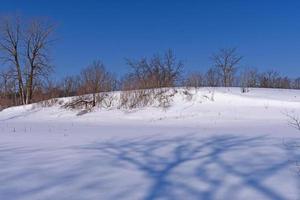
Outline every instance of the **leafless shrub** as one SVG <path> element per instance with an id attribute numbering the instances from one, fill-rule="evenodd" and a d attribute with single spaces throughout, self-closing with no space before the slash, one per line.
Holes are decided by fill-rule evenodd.
<path id="1" fill-rule="evenodd" d="M 202 96 L 204 97 L 210 100 L 210 101 L 214 101 L 215 99 L 215 92 L 214 88 L 212 88 L 208 90 L 209 94 L 210 95 L 206 95 Z"/>
<path id="2" fill-rule="evenodd" d="M 241 92 L 244 93 L 245 93 L 249 92 L 249 88 L 247 87 L 242 86 L 241 88 Z"/>
<path id="3" fill-rule="evenodd" d="M 51 107 L 60 103 L 60 101 L 56 98 L 52 98 L 54 99 L 50 99 L 38 102 L 37 105 L 43 107 Z"/>
<path id="4" fill-rule="evenodd" d="M 185 88 L 183 91 L 183 95 L 185 96 L 186 100 L 191 101 L 194 95 L 194 94 L 191 93 L 190 88 Z M 195 91 L 197 91 L 196 89 Z"/>
<path id="5" fill-rule="evenodd" d="M 284 113 L 288 118 L 288 124 L 294 128 L 295 128 L 300 131 L 300 117 L 294 112 L 286 112 L 288 111 L 284 112 Z"/>
<path id="6" fill-rule="evenodd" d="M 174 96 L 177 92 L 177 90 L 174 90 L 170 88 L 161 88 L 163 89 L 155 90 L 154 91 L 154 101 L 155 99 L 158 103 L 158 107 L 167 108 L 170 106 Z"/>
<path id="7" fill-rule="evenodd" d="M 152 95 L 151 96 L 152 91 L 149 89 L 147 90 L 139 90 L 125 91 L 121 92 L 120 99 L 120 108 L 131 109 L 135 108 L 144 107 L 150 104 L 152 104 L 153 100 Z"/>
<path id="8" fill-rule="evenodd" d="M 161 88 L 159 89 L 152 89 L 125 91 L 121 92 L 120 97 L 120 99 L 119 108 L 132 109 L 136 108 L 140 108 L 148 106 L 155 106 L 165 108 L 169 107 L 171 103 L 176 92 L 176 90 L 174 90 L 167 88 Z"/>
<path id="9" fill-rule="evenodd" d="M 100 93 L 98 94 L 97 95 L 96 100 L 96 104 L 100 106 L 101 107 L 106 108 L 110 108 L 114 106 L 114 103 L 116 99 L 115 95 L 112 93 Z"/>
<path id="10" fill-rule="evenodd" d="M 73 97 L 70 101 L 64 104 L 63 107 L 69 109 L 76 109 L 74 110 L 83 109 L 90 110 L 96 106 L 105 108 L 109 108 L 113 106 L 114 98 L 113 96 L 106 93 L 98 93 L 100 94 L 86 95 L 82 95 L 77 97 Z M 94 99 L 95 96 L 95 101 Z"/>
<path id="11" fill-rule="evenodd" d="M 90 108 L 94 107 L 94 103 L 93 98 L 89 95 L 83 95 L 81 96 L 80 96 L 72 98 L 72 100 L 64 104 L 63 107 L 69 109 L 92 109 Z"/>

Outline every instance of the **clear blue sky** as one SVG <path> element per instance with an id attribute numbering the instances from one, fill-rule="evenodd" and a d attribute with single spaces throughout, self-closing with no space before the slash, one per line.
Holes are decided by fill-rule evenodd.
<path id="1" fill-rule="evenodd" d="M 123 58 L 138 58 L 142 56 L 150 56 L 155 53 L 164 51 L 170 48 L 174 50 L 177 56 L 185 62 L 186 71 L 205 71 L 211 64 L 209 56 L 220 48 L 227 47 L 237 47 L 240 53 L 244 58 L 242 65 L 255 67 L 260 70 L 272 69 L 279 70 L 282 74 L 294 77 L 300 76 L 300 1 L 260 0 L 245 1 L 241 0 L 221 0 L 217 1 L 209 0 L 204 1 L 188 0 L 126 0 L 121 1 L 81 0 L 0 0 L 0 14 L 11 14 L 18 13 L 25 17 L 46 16 L 57 24 L 57 35 L 59 40 L 54 47 L 52 53 L 53 62 L 59 75 L 74 74 L 95 59 L 101 59 L 109 69 L 117 74 L 122 74 L 128 69 Z"/>

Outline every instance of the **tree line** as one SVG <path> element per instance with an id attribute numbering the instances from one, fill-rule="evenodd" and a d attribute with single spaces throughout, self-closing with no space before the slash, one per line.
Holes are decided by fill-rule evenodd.
<path id="1" fill-rule="evenodd" d="M 238 52 L 236 48 L 227 48 L 221 49 L 211 56 L 211 66 L 205 73 L 195 72 L 184 74 L 184 63 L 176 58 L 175 54 L 172 50 L 168 50 L 162 55 L 156 54 L 149 58 L 131 59 L 126 59 L 126 63 L 129 68 L 128 73 L 118 79 L 113 73 L 109 72 L 102 61 L 98 60 L 93 61 L 90 65 L 84 67 L 78 75 L 71 76 L 67 76 L 56 82 L 51 78 L 54 72 L 49 52 L 55 42 L 54 38 L 55 26 L 47 21 L 39 20 L 30 20 L 25 22 L 21 18 L 7 18 L 1 19 L 0 26 L 0 58 L 1 62 L 0 79 L 0 107 L 3 108 L 11 106 L 28 104 L 52 98 L 74 96 L 88 94 L 94 94 L 91 102 L 92 106 L 96 106 L 96 94 L 102 92 L 106 92 L 118 90 L 125 91 L 174 87 L 241 87 L 243 92 L 247 92 L 249 87 L 297 89 L 300 89 L 300 77 L 295 79 L 280 75 L 277 71 L 272 70 L 261 72 L 254 68 L 241 68 L 241 62 L 243 58 Z"/>

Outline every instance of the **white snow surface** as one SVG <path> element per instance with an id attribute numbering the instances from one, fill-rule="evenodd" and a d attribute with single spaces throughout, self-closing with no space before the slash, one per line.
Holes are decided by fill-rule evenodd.
<path id="1" fill-rule="evenodd" d="M 290 125 L 288 114 L 295 116 L 300 115 L 300 90 L 260 89 L 251 88 L 248 93 L 241 93 L 240 88 L 211 88 L 191 89 L 192 98 L 185 95 L 184 89 L 179 88 L 170 106 L 164 109 L 153 106 L 130 110 L 113 107 L 109 109 L 98 108 L 88 114 L 77 116 L 78 110 L 67 110 L 58 105 L 43 107 L 38 104 L 8 108 L 0 112 L 0 200 L 67 199 L 77 200 L 110 199 L 147 199 L 255 199 L 296 200 L 300 199 L 300 179 L 298 162 L 300 162 L 300 131 Z M 65 98 L 60 101 L 67 102 L 71 98 Z"/>

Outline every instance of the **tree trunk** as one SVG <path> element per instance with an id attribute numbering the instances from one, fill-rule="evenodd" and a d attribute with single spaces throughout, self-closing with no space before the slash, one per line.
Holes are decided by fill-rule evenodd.
<path id="1" fill-rule="evenodd" d="M 17 72 L 18 85 L 19 89 L 19 93 L 21 100 L 21 101 L 23 105 L 27 103 L 26 102 L 24 90 L 24 86 L 22 76 L 22 74 L 19 62 L 18 57 L 19 56 L 15 55 L 16 68 Z"/>
<path id="2" fill-rule="evenodd" d="M 32 66 L 31 69 L 31 70 L 28 78 L 26 92 L 26 104 L 27 104 L 31 103 L 32 97 L 33 80 L 33 76 L 34 70 Z"/>

